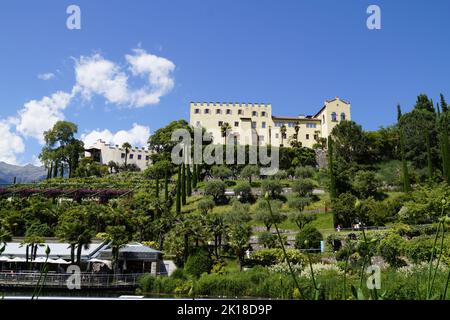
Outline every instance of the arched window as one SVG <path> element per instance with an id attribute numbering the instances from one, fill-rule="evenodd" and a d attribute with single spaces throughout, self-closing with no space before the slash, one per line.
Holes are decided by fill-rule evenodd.
<path id="1" fill-rule="evenodd" d="M 341 113 L 340 118 L 341 121 L 345 121 L 346 120 L 346 116 L 345 113 Z"/>
<path id="2" fill-rule="evenodd" d="M 332 112 L 331 115 L 331 121 L 336 122 L 337 120 L 337 114 L 334 112 Z"/>

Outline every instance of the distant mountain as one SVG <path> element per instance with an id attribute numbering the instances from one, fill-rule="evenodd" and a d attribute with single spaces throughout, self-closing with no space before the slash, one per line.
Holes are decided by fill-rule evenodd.
<path id="1" fill-rule="evenodd" d="M 4 162 L 0 162 L 0 184 L 8 184 L 13 182 L 16 176 L 16 183 L 27 183 L 39 181 L 46 179 L 47 172 L 44 167 L 39 167 L 29 164 L 25 166 L 21 166 L 11 165 Z"/>

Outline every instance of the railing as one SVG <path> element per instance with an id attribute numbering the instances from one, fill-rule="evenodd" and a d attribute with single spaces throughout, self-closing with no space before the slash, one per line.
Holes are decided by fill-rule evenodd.
<path id="1" fill-rule="evenodd" d="M 17 273 L 11 272 L 0 272 L 0 287 L 33 287 L 37 285 L 40 277 L 41 277 L 41 283 L 43 287 L 66 288 L 69 278 L 74 275 L 68 274 L 64 274 L 50 273 L 46 275 L 35 272 L 21 272 Z M 81 288 L 89 289 L 102 288 L 133 288 L 137 287 L 138 278 L 144 274 L 118 274 L 114 275 L 108 274 L 104 274 L 80 273 Z"/>

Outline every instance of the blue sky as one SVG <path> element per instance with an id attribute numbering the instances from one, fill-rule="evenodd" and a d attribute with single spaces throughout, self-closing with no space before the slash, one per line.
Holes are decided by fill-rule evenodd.
<path id="1" fill-rule="evenodd" d="M 436 100 L 441 92 L 450 96 L 449 22 L 450 2 L 445 0 L 426 1 L 300 0 L 285 1 L 263 0 L 180 0 L 118 1 L 110 0 L 34 1 L 7 0 L 0 2 L 0 133 L 3 137 L 0 147 L 0 160 L 22 164 L 35 161 L 41 147 L 37 133 L 53 119 L 61 118 L 78 123 L 80 134 L 91 137 L 106 133 L 112 142 L 127 138 L 138 144 L 146 140 L 142 137 L 175 119 L 188 118 L 188 101 L 271 102 L 276 115 L 312 114 L 320 108 L 324 100 L 339 96 L 352 102 L 352 118 L 369 130 L 394 123 L 396 115 L 395 106 L 399 102 L 406 111 L 413 106 L 416 96 L 423 92 Z M 75 72 L 77 66 L 106 62 L 113 70 L 114 82 L 126 76 L 127 92 L 111 97 L 109 90 L 118 89 L 114 84 L 104 90 L 89 77 L 89 84 L 74 89 L 78 83 Z M 368 30 L 366 26 L 366 9 L 371 4 L 379 5 L 382 13 L 382 30 Z M 76 3 L 81 9 L 81 30 L 67 30 L 66 25 L 66 7 Z M 62 96 L 52 96 L 58 92 L 71 95 L 49 115 L 39 109 L 46 104 L 45 97 L 53 97 L 51 104 Z M 158 64 L 159 79 L 154 84 L 150 79 L 153 62 Z M 150 103 L 137 103 L 136 97 L 143 88 Z M 141 65 L 133 58 L 143 58 Z M 32 107 L 38 108 L 26 116 Z M 30 106 L 32 99 L 38 102 Z"/>

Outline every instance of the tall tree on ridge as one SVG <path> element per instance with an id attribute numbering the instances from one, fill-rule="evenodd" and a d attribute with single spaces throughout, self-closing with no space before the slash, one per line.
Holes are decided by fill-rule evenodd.
<path id="1" fill-rule="evenodd" d="M 401 108 L 399 104 L 397 106 L 397 110 L 399 133 L 399 139 L 401 154 L 402 168 L 402 172 L 403 188 L 404 192 L 409 192 L 410 190 L 409 174 L 408 169 L 405 152 L 404 131 L 404 129 L 400 123 L 400 120 L 402 116 Z"/>

